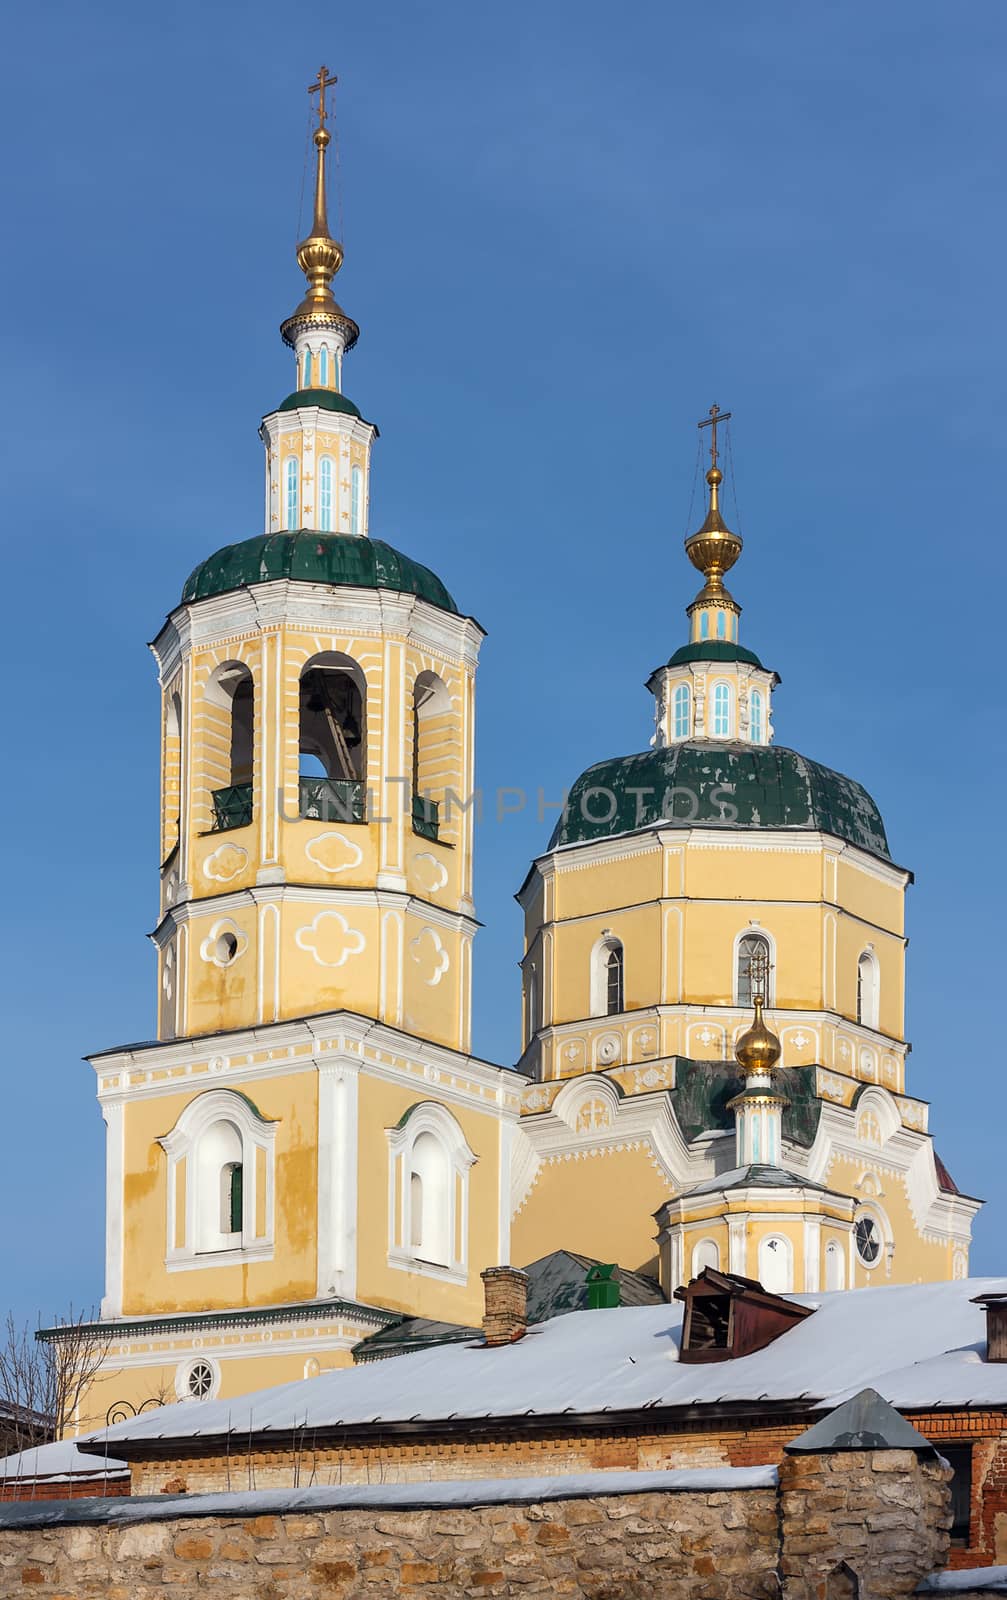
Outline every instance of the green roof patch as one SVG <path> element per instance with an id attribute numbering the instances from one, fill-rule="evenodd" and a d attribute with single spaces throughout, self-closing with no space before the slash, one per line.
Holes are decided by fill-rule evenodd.
<path id="1" fill-rule="evenodd" d="M 279 413 L 303 408 L 316 407 L 334 412 L 343 413 L 361 419 L 361 414 L 357 406 L 345 396 L 337 391 L 318 388 L 311 388 L 296 391 L 286 397 L 276 409 Z"/>
<path id="2" fill-rule="evenodd" d="M 223 547 L 200 564 L 189 577 L 182 592 L 182 603 L 201 600 L 259 583 L 285 580 L 370 589 L 383 589 L 412 594 L 441 609 L 457 614 L 458 609 L 448 590 L 431 570 L 379 540 L 356 535 L 301 530 L 257 537 Z"/>
<path id="3" fill-rule="evenodd" d="M 767 670 L 754 652 L 733 642 L 716 640 L 706 640 L 684 645 L 676 650 L 667 663 L 670 668 L 691 662 L 706 661 L 725 663 L 746 663 L 762 670 Z"/>
<path id="4" fill-rule="evenodd" d="M 549 849 L 619 836 L 647 827 L 719 827 L 732 830 L 799 830 L 827 832 L 885 860 L 891 860 L 884 826 L 877 804 L 859 783 L 787 748 L 730 741 L 690 740 L 599 763 L 586 770 L 572 786 L 565 811 L 551 837 Z"/>

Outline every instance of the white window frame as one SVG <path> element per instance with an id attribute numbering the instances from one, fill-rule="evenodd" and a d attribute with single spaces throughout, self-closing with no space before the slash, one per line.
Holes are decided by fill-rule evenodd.
<path id="1" fill-rule="evenodd" d="M 284 462 L 283 476 L 284 531 L 297 531 L 300 519 L 300 464 L 296 455 L 289 455 Z M 291 493 L 293 493 L 293 511 L 291 511 Z"/>
<path id="2" fill-rule="evenodd" d="M 710 698 L 710 717 L 711 737 L 728 739 L 732 737 L 734 724 L 734 710 L 735 698 L 732 685 L 728 680 L 717 680 L 711 685 Z M 724 691 L 726 698 L 726 731 L 721 732 L 718 727 L 718 693 Z"/>
<path id="3" fill-rule="evenodd" d="M 318 465 L 318 503 L 319 531 L 332 532 L 334 527 L 336 471 L 333 458 L 327 454 L 320 457 Z"/>
<path id="4" fill-rule="evenodd" d="M 851 1237 L 852 1254 L 857 1267 L 865 1273 L 871 1274 L 884 1266 L 890 1271 L 889 1249 L 892 1239 L 891 1229 L 886 1213 L 873 1199 L 867 1203 L 858 1203 L 854 1213 Z M 856 1227 L 858 1222 L 865 1219 L 872 1221 L 877 1229 L 880 1239 L 879 1254 L 873 1262 L 868 1262 L 861 1256 L 856 1239 Z"/>
<path id="5" fill-rule="evenodd" d="M 855 1012 L 857 1024 L 873 1031 L 879 1031 L 881 994 L 880 965 L 876 954 L 873 949 L 869 948 L 862 951 L 858 957 L 856 981 L 857 987 Z M 862 992 L 861 974 L 865 966 L 871 973 L 870 1008 L 862 1008 Z"/>
<path id="6" fill-rule="evenodd" d="M 477 1158 L 454 1116 L 440 1103 L 428 1101 L 415 1104 L 395 1128 L 386 1130 L 389 1145 L 388 1240 L 388 1263 L 390 1267 L 461 1285 L 468 1283 L 469 1173 Z M 417 1255 L 412 1245 L 411 1187 L 413 1147 L 421 1134 L 431 1134 L 441 1146 L 450 1177 L 448 1212 L 449 1263 L 444 1264 L 427 1261 Z"/>
<path id="7" fill-rule="evenodd" d="M 276 1123 L 265 1121 L 244 1096 L 223 1088 L 199 1094 L 183 1111 L 171 1132 L 158 1141 L 167 1155 L 166 1267 L 169 1271 L 199 1269 L 234 1261 L 273 1258 L 275 1209 L 274 1184 Z M 198 1149 L 200 1138 L 218 1121 L 231 1122 L 240 1136 L 242 1151 L 242 1194 L 243 1226 L 239 1243 L 220 1250 L 198 1251 L 198 1207 L 211 1204 L 218 1215 L 221 1202 L 219 1184 L 214 1186 L 212 1195 L 200 1196 Z M 264 1232 L 258 1236 L 255 1231 L 258 1208 L 257 1179 L 257 1151 L 264 1152 L 265 1186 Z M 185 1210 L 182 1244 L 177 1244 L 177 1196 L 180 1165 L 184 1168 Z"/>
<path id="8" fill-rule="evenodd" d="M 749 703 L 749 733 L 751 742 L 761 745 L 765 743 L 766 716 L 766 697 L 761 689 L 755 688 L 750 692 Z"/>
<path id="9" fill-rule="evenodd" d="M 590 1005 L 592 1018 L 605 1018 L 611 1015 L 621 1015 L 625 1011 L 626 995 L 626 954 L 623 941 L 613 934 L 605 933 L 596 943 L 591 954 L 590 985 Z M 608 956 L 617 949 L 622 953 L 622 992 L 623 1012 L 610 1013 L 608 1007 Z"/>
<path id="10" fill-rule="evenodd" d="M 846 1255 L 842 1246 L 836 1239 L 827 1241 L 824 1254 L 824 1287 L 827 1292 L 836 1292 L 845 1291 L 847 1284 Z M 841 1280 L 838 1284 L 830 1286 L 829 1281 L 829 1265 L 830 1259 L 838 1261 L 838 1271 L 837 1275 Z"/>
<path id="11" fill-rule="evenodd" d="M 775 1004 L 776 982 L 776 943 L 772 934 L 763 926 L 750 924 L 738 931 L 734 941 L 732 956 L 732 999 L 735 1007 L 746 1009 L 750 1008 L 750 1002 L 743 1002 L 740 997 L 740 947 L 745 938 L 760 938 L 767 944 L 769 952 L 769 967 L 766 987 L 765 1004 L 768 1009 Z"/>
<path id="12" fill-rule="evenodd" d="M 692 695 L 690 686 L 686 681 L 675 685 L 672 696 L 671 715 L 672 739 L 684 739 L 690 737 L 692 720 Z M 683 709 L 683 718 L 679 716 L 680 705 Z M 680 721 L 684 721 L 684 728 L 680 732 Z"/>
<path id="13" fill-rule="evenodd" d="M 351 467 L 350 480 L 350 533 L 357 535 L 363 534 L 363 470 L 358 464 Z"/>
<path id="14" fill-rule="evenodd" d="M 795 1275 L 793 1243 L 787 1236 L 779 1233 L 766 1234 L 759 1242 L 756 1251 L 756 1270 L 758 1279 L 765 1287 L 762 1269 L 763 1251 L 772 1242 L 783 1246 L 783 1256 L 786 1262 L 786 1282 L 782 1288 L 775 1285 L 767 1289 L 768 1293 L 788 1294 L 794 1292 Z"/>
<path id="15" fill-rule="evenodd" d="M 693 1246 L 691 1256 L 691 1280 L 697 1278 L 705 1266 L 711 1266 L 715 1270 L 720 1271 L 720 1248 L 716 1240 L 708 1236 L 704 1236 Z M 709 1253 L 712 1249 L 714 1258 L 712 1262 L 700 1260 L 701 1252 Z"/>

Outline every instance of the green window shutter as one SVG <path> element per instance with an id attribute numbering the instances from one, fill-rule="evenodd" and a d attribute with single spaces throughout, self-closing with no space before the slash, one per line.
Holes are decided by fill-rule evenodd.
<path id="1" fill-rule="evenodd" d="M 239 1163 L 231 1167 L 230 1182 L 230 1232 L 235 1233 L 243 1232 L 243 1167 Z"/>

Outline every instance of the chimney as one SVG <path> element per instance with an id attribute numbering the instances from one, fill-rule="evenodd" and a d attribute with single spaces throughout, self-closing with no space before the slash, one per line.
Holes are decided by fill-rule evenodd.
<path id="1" fill-rule="evenodd" d="M 990 1293 L 976 1297 L 972 1302 L 983 1306 L 986 1313 L 986 1326 L 987 1344 L 986 1361 L 991 1362 L 1007 1362 L 1007 1294 Z"/>
<path id="2" fill-rule="evenodd" d="M 525 1272 L 510 1266 L 489 1267 L 481 1273 L 485 1296 L 483 1327 L 486 1346 L 498 1346 L 511 1343 L 523 1337 L 527 1328 L 527 1299 L 528 1277 Z"/>

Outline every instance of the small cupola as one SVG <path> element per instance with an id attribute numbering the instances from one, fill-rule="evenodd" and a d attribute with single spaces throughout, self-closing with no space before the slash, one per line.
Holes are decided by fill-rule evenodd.
<path id="1" fill-rule="evenodd" d="M 680 1361 L 697 1363 L 727 1360 L 753 1353 L 765 1347 L 811 1314 L 813 1309 L 766 1291 L 760 1282 L 733 1273 L 723 1273 L 708 1267 L 688 1285 L 675 1289 L 675 1297 L 685 1303 Z"/>

